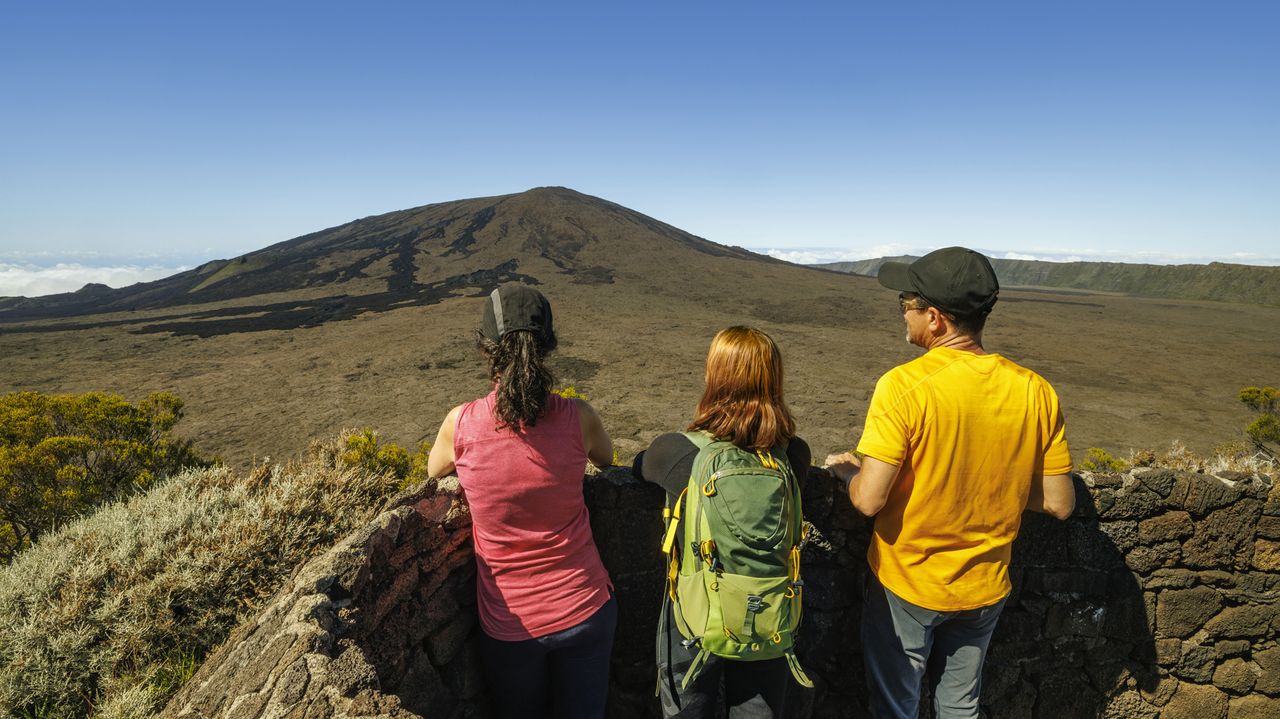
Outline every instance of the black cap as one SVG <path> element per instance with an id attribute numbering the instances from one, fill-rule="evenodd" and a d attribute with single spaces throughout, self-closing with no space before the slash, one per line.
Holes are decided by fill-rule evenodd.
<path id="1" fill-rule="evenodd" d="M 978 252 L 963 247 L 948 247 L 931 252 L 911 263 L 887 262 L 879 268 L 878 277 L 880 284 L 891 289 L 915 293 L 937 308 L 954 315 L 965 316 L 989 312 L 997 301 L 999 285 L 996 275 L 988 259 Z"/>
<path id="2" fill-rule="evenodd" d="M 531 330 L 542 347 L 548 350 L 553 349 L 556 343 L 553 326 L 552 310 L 548 300 L 539 291 L 522 284 L 509 284 L 498 287 L 490 294 L 485 307 L 480 331 L 491 341 L 498 342 L 509 332 L 520 330 Z"/>

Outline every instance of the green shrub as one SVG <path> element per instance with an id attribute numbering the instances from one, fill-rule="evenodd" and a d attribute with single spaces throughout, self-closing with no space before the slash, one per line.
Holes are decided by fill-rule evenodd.
<path id="1" fill-rule="evenodd" d="M 399 481 L 389 473 L 371 472 L 330 463 L 348 448 L 330 441 L 305 460 L 238 473 L 224 467 L 191 470 L 157 482 L 145 493 L 101 507 L 97 512 L 49 532 L 0 571 L 0 716 L 65 718 L 89 716 L 116 719 L 152 716 L 231 630 L 277 591 L 295 568 L 373 518 L 384 500 L 398 490 Z"/>
<path id="2" fill-rule="evenodd" d="M 360 468 L 370 472 L 383 473 L 390 473 L 400 479 L 407 476 L 412 467 L 412 461 L 408 452 L 401 447 L 392 443 L 380 444 L 376 433 L 368 428 L 346 434 L 343 438 L 344 450 L 339 458 L 343 466 Z"/>
<path id="3" fill-rule="evenodd" d="M 1207 457 L 1190 450 L 1182 441 L 1173 440 L 1166 451 L 1159 452 L 1148 449 L 1131 451 L 1128 461 L 1121 460 L 1100 449 L 1090 448 L 1079 467 L 1082 471 L 1117 472 L 1132 468 L 1160 468 L 1186 472 L 1207 473 L 1231 472 L 1242 473 L 1273 473 L 1276 467 L 1274 461 L 1261 456 L 1253 443 L 1242 440 L 1234 440 L 1218 444 Z"/>
<path id="4" fill-rule="evenodd" d="M 579 393 L 572 385 L 564 388 L 551 390 L 553 393 L 567 399 L 581 399 L 585 401 L 589 401 L 589 397 L 584 394 Z"/>
<path id="5" fill-rule="evenodd" d="M 1268 414 L 1274 414 L 1277 410 L 1277 406 L 1280 401 L 1280 395 L 1274 387 L 1246 387 L 1241 390 L 1239 400 L 1253 410 Z"/>
<path id="6" fill-rule="evenodd" d="M 1259 417 L 1247 426 L 1246 433 L 1250 438 L 1260 443 L 1280 443 L 1280 418 L 1272 414 L 1267 414 Z"/>
<path id="7" fill-rule="evenodd" d="M 194 453 L 189 442 L 173 438 L 169 432 L 182 416 L 183 401 L 169 393 L 156 393 L 134 406 L 118 395 L 95 392 L 79 395 L 50 395 L 34 392 L 24 392 L 0 396 L 0 561 L 7 561 L 49 529 L 106 501 L 123 498 L 152 485 L 157 479 L 180 470 L 210 464 Z"/>
<path id="8" fill-rule="evenodd" d="M 376 431 L 365 428 L 358 430 L 345 430 L 339 435 L 338 444 L 341 450 L 328 459 L 331 466 L 360 469 L 367 472 L 390 475 L 398 481 L 401 489 L 418 484 L 428 478 L 427 465 L 431 444 L 428 440 L 420 441 L 413 455 L 405 449 L 393 443 L 381 443 Z M 324 452 L 313 445 L 312 454 Z"/>
<path id="9" fill-rule="evenodd" d="M 1120 472 L 1125 470 L 1128 465 L 1124 460 L 1116 458 L 1101 448 L 1087 448 L 1086 457 L 1080 462 L 1080 469 L 1087 471 L 1104 472 Z"/>
<path id="10" fill-rule="evenodd" d="M 1275 458 L 1277 453 L 1270 445 L 1280 445 L 1280 393 L 1274 387 L 1246 387 L 1240 391 L 1239 400 L 1248 407 L 1260 414 L 1245 429 L 1246 434 L 1258 448 Z"/>

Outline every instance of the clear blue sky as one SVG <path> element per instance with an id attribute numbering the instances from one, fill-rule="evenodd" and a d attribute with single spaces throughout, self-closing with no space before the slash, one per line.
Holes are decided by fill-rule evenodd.
<path id="1" fill-rule="evenodd" d="M 0 38 L 0 264 L 174 265 L 236 255 L 350 219 L 423 204 L 555 184 L 602 196 L 723 244 L 856 257 L 958 244 L 1029 256 L 1280 263 L 1280 2 L 1165 2 L 995 2 L 807 3 L 719 2 L 577 3 L 205 3 L 5 3 Z"/>

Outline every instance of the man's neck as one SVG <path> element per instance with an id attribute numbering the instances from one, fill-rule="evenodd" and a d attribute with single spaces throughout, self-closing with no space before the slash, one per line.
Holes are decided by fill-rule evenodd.
<path id="1" fill-rule="evenodd" d="M 933 338 L 928 344 L 927 349 L 943 347 L 959 351 L 967 352 L 978 355 L 988 354 L 983 347 L 981 335 L 969 335 L 953 331 Z"/>

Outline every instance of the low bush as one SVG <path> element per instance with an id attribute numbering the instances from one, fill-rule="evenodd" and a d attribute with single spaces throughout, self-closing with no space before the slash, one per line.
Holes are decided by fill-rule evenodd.
<path id="1" fill-rule="evenodd" d="M 588 402 L 590 398 L 586 395 L 578 392 L 575 387 L 571 386 L 552 390 L 553 393 L 567 399 L 581 399 Z"/>
<path id="2" fill-rule="evenodd" d="M 430 441 L 422 440 L 412 454 L 402 447 L 390 442 L 381 442 L 376 431 L 366 428 L 356 430 L 344 430 L 339 436 L 337 442 L 313 441 L 309 450 L 310 456 L 331 466 L 361 469 L 367 472 L 394 476 L 401 490 L 417 484 L 428 479 L 427 462 L 431 446 Z"/>
<path id="3" fill-rule="evenodd" d="M 1247 387 L 1242 389 L 1238 397 L 1241 402 L 1259 414 L 1245 429 L 1246 436 L 1262 451 L 1274 459 L 1280 459 L 1274 446 L 1280 445 L 1280 392 L 1272 387 Z"/>
<path id="4" fill-rule="evenodd" d="M 1174 440 L 1162 453 L 1147 449 L 1132 451 L 1127 461 L 1113 456 L 1104 450 L 1097 448 L 1089 448 L 1085 458 L 1078 464 L 1078 470 L 1113 473 L 1139 468 L 1159 468 L 1190 472 L 1215 474 L 1223 472 L 1264 474 L 1271 475 L 1277 471 L 1278 463 L 1268 455 L 1260 452 L 1252 442 L 1237 440 L 1221 443 L 1213 448 L 1209 455 L 1201 455 L 1189 449 L 1182 441 Z"/>
<path id="5" fill-rule="evenodd" d="M 1079 468 L 1086 471 L 1103 472 L 1121 472 L 1128 468 L 1128 463 L 1121 459 L 1114 457 L 1103 449 L 1093 447 L 1086 449 L 1086 456 L 1080 463 Z"/>
<path id="6" fill-rule="evenodd" d="M 118 395 L 95 392 L 78 395 L 50 395 L 34 392 L 23 392 L 0 396 L 0 561 L 8 561 L 49 529 L 79 515 L 104 502 L 127 497 L 152 485 L 157 479 L 180 470 L 210 464 L 193 451 L 189 442 L 174 438 L 170 432 L 182 416 L 183 401 L 169 393 L 156 393 L 135 405 Z"/>
<path id="7" fill-rule="evenodd" d="M 0 715 L 35 718 L 96 717 L 115 719 L 150 716 L 188 679 L 205 656 L 279 588 L 297 566 L 370 520 L 403 480 L 390 471 L 372 471 L 350 464 L 349 433 L 338 441 L 315 443 L 309 457 L 283 466 L 259 466 L 244 474 L 222 467 L 191 470 L 157 482 L 145 493 L 105 505 L 93 514 L 48 533 L 0 570 Z"/>

